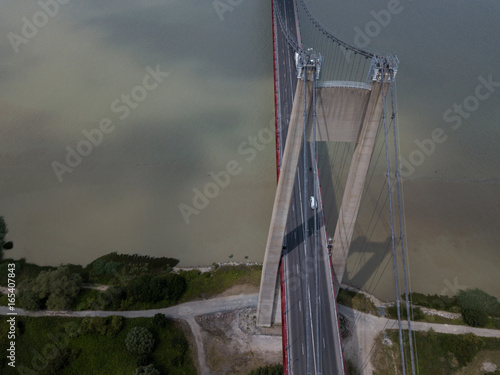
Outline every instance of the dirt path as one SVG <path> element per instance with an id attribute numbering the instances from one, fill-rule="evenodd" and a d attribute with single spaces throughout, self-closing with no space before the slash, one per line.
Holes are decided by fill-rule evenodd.
<path id="1" fill-rule="evenodd" d="M 208 366 L 207 367 L 205 352 L 204 348 L 202 335 L 201 328 L 196 321 L 194 317 L 190 316 L 185 318 L 185 320 L 188 324 L 195 339 L 196 344 L 197 348 L 199 367 L 200 371 L 201 371 L 201 375 L 209 375 L 210 373 Z"/>
<path id="2" fill-rule="evenodd" d="M 147 317 L 152 317 L 158 313 L 164 314 L 168 317 L 176 319 L 184 319 L 191 316 L 191 317 L 219 312 L 231 311 L 251 307 L 257 307 L 258 294 L 251 294 L 249 295 L 242 295 L 222 297 L 205 300 L 189 302 L 167 308 L 132 311 L 99 311 L 95 310 L 81 311 L 27 311 L 20 308 L 15 308 L 18 315 L 37 317 L 40 316 L 81 317 L 89 316 L 94 317 L 105 317 L 113 315 L 118 315 L 126 318 Z M 0 315 L 6 315 L 9 311 L 6 306 L 0 306 Z"/>

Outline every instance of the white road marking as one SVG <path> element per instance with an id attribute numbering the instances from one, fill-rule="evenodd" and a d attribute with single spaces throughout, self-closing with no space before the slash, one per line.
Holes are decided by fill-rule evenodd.
<path id="1" fill-rule="evenodd" d="M 313 354 L 313 358 L 317 358 L 316 357 L 315 351 L 316 351 L 315 347 L 314 332 L 312 314 L 311 299 L 310 295 L 310 291 L 309 290 L 307 291 L 308 295 L 310 316 L 311 316 L 310 322 L 311 326 L 311 337 Z M 315 359 L 314 362 L 315 373 L 317 373 L 317 364 Z"/>

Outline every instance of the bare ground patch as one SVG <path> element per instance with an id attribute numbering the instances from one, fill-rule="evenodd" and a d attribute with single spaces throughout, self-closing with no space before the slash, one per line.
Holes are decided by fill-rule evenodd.
<path id="1" fill-rule="evenodd" d="M 251 294 L 258 293 L 259 291 L 259 287 L 253 285 L 247 284 L 242 284 L 240 285 L 236 285 L 228 289 L 222 293 L 217 296 L 218 297 L 223 297 L 239 295 L 244 294 Z"/>
<path id="2" fill-rule="evenodd" d="M 246 309 L 227 313 L 219 313 L 210 315 L 198 316 L 196 320 L 202 329 L 206 359 L 212 375 L 234 374 L 235 375 L 247 375 L 251 370 L 267 364 L 274 364 L 282 361 L 282 344 L 280 335 L 264 335 L 247 333 L 241 330 L 240 326 L 249 326 L 249 331 L 253 330 L 250 326 L 252 321 L 250 312 Z M 239 318 L 243 315 L 248 315 L 249 319 L 243 322 Z"/>

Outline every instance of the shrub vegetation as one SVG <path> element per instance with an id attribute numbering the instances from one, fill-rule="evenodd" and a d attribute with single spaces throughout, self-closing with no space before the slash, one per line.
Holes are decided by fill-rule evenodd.
<path id="1" fill-rule="evenodd" d="M 485 327 L 489 321 L 487 313 L 485 311 L 478 309 L 463 309 L 462 312 L 462 318 L 464 322 L 465 323 L 470 326 L 475 327 Z"/>
<path id="2" fill-rule="evenodd" d="M 490 316 L 500 317 L 500 302 L 494 297 L 488 294 L 482 290 L 476 288 L 474 289 L 460 290 L 457 296 L 457 300 L 458 304 L 462 310 L 476 310 L 481 311 Z"/>
<path id="3" fill-rule="evenodd" d="M 80 292 L 82 283 L 82 279 L 80 275 L 76 273 L 72 273 L 68 267 L 62 266 L 53 271 L 41 271 L 36 278 L 30 280 L 26 280 L 19 285 L 19 305 L 29 310 L 37 310 L 45 308 L 53 310 L 62 310 L 69 309 L 71 305 Z"/>
<path id="4" fill-rule="evenodd" d="M 125 342 L 126 347 L 130 352 L 141 355 L 150 353 L 153 349 L 155 341 L 153 335 L 147 328 L 143 327 L 133 327 L 127 335 Z"/>

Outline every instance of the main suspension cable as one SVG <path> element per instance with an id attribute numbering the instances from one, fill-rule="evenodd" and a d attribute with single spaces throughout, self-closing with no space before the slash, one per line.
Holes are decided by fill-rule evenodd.
<path id="1" fill-rule="evenodd" d="M 402 363 L 402 369 L 403 375 L 406 375 L 405 362 L 405 356 L 403 342 L 403 336 L 401 322 L 400 302 L 398 282 L 398 275 L 396 257 L 393 212 L 392 207 L 392 193 L 391 184 L 390 163 L 388 147 L 388 141 L 387 128 L 386 113 L 385 84 L 384 80 L 386 71 L 385 65 L 382 69 L 381 79 L 383 107 L 383 119 L 384 129 L 385 145 L 387 176 L 389 207 L 390 219 L 392 252 L 393 258 L 393 263 L 395 282 L 396 304 L 399 334 L 400 348 Z"/>
<path id="2" fill-rule="evenodd" d="M 396 114 L 395 107 L 394 88 L 395 82 L 391 72 L 391 85 L 390 83 L 391 93 L 392 114 L 393 126 L 394 149 L 395 155 L 395 174 L 396 184 L 398 203 L 399 219 L 400 235 L 403 271 L 404 284 L 407 315 L 410 355 L 412 370 L 412 374 L 416 375 L 415 366 L 415 361 L 413 347 L 412 333 L 410 311 L 410 301 L 408 289 L 407 276 L 406 270 L 405 241 L 403 221 L 400 183 L 399 158 L 396 129 Z"/>

